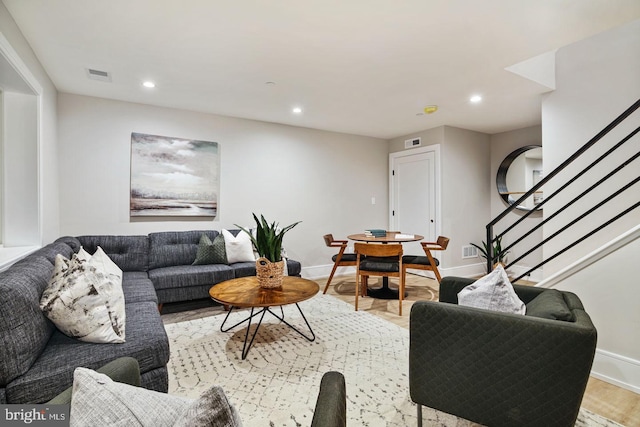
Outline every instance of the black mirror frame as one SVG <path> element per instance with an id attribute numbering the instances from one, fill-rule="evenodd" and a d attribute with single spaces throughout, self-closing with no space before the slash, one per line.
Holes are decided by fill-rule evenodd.
<path id="1" fill-rule="evenodd" d="M 509 191 L 506 184 L 506 178 L 508 170 L 513 161 L 520 155 L 530 150 L 543 147 L 540 145 L 529 145 L 517 149 L 507 155 L 500 165 L 497 172 L 496 179 L 497 190 L 500 196 L 507 205 L 513 205 L 517 199 L 515 199 L 507 192 Z M 530 211 L 533 209 L 519 205 L 514 208 L 523 211 Z M 534 210 L 542 212 L 542 207 Z"/>

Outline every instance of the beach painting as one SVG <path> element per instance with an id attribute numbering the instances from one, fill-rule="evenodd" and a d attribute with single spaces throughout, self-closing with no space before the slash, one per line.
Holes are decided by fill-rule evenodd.
<path id="1" fill-rule="evenodd" d="M 215 217 L 218 209 L 219 179 L 219 143 L 136 133 L 131 133 L 131 171 L 130 216 L 192 216 Z"/>

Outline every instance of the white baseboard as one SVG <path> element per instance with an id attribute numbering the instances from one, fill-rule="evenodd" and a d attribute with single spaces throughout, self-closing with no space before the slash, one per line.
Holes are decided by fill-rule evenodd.
<path id="1" fill-rule="evenodd" d="M 640 395 L 640 361 L 636 360 L 597 348 L 591 373 L 592 376 L 614 385 L 631 391 Z"/>
<path id="2" fill-rule="evenodd" d="M 307 267 L 303 267 L 301 272 L 301 276 L 306 279 L 315 280 L 323 278 L 327 278 L 330 274 L 334 264 L 328 264 L 326 265 L 320 265 Z M 355 267 L 338 267 L 338 268 L 335 274 L 338 275 L 352 275 L 355 277 L 356 270 Z"/>

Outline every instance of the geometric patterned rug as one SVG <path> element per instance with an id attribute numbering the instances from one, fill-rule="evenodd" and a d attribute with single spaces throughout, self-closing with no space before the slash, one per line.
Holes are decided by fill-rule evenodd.
<path id="1" fill-rule="evenodd" d="M 317 337 L 313 343 L 308 341 L 267 313 L 246 359 L 241 361 L 241 354 L 246 328 L 246 323 L 229 332 L 219 332 L 226 313 L 198 319 L 165 325 L 170 342 L 171 356 L 169 366 L 169 394 L 194 398 L 213 385 L 220 385 L 239 412 L 245 427 L 261 426 L 310 426 L 322 374 L 330 370 L 341 371 L 345 377 L 347 392 L 347 422 L 349 426 L 402 427 L 417 425 L 416 408 L 409 398 L 408 373 L 409 331 L 366 312 L 355 312 L 353 306 L 329 295 L 319 294 L 299 304 Z M 423 408 L 423 418 L 425 426 L 462 427 L 477 425 L 460 418 L 428 408 Z M 576 427 L 613 427 L 619 424 L 582 409 Z M 295 306 L 284 306 L 285 319 L 302 331 L 308 331 Z M 230 315 L 228 326 L 247 317 L 247 310 L 237 310 Z"/>

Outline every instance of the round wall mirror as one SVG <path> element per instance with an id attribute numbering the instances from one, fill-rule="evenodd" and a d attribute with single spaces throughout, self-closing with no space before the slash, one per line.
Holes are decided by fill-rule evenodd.
<path id="1" fill-rule="evenodd" d="M 509 204 L 513 204 L 520 198 L 531 188 L 541 180 L 543 176 L 542 163 L 542 147 L 533 145 L 529 145 L 518 149 L 509 154 L 500 165 L 497 173 L 496 182 L 499 194 L 504 201 Z M 540 190 L 523 201 L 516 209 L 527 211 L 531 210 L 542 201 L 542 191 Z"/>

